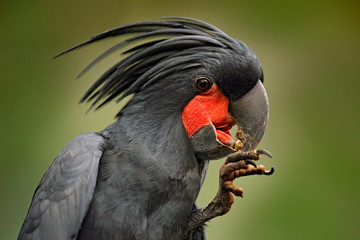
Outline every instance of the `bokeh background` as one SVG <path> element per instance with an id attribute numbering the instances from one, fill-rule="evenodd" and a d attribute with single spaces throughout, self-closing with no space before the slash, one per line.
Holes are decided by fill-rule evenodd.
<path id="1" fill-rule="evenodd" d="M 1 100 L 0 185 L 0 239 L 15 239 L 28 209 L 34 191 L 43 174 L 59 151 L 74 137 L 84 132 L 101 130 L 114 121 L 114 115 L 122 105 L 111 104 L 102 110 L 85 114 L 89 106 L 76 104 L 83 93 L 98 76 L 113 62 L 120 58 L 116 53 L 100 64 L 79 80 L 75 80 L 76 75 L 94 58 L 118 40 L 114 39 L 93 45 L 57 59 L 51 59 L 54 55 L 107 29 L 133 21 L 157 19 L 161 16 L 187 16 L 202 19 L 222 29 L 230 35 L 247 43 L 258 55 L 265 73 L 265 83 L 271 103 L 270 124 L 260 147 L 270 150 L 274 157 L 270 160 L 265 158 L 260 162 L 269 167 L 274 166 L 276 171 L 272 177 L 255 176 L 237 180 L 237 184 L 245 189 L 245 199 L 237 199 L 230 213 L 211 221 L 207 228 L 208 239 L 360 239 L 360 155 L 359 151 L 360 117 L 360 5 L 358 0 L 328 1 L 255 1 L 185 1 L 118 1 L 114 0 L 62 1 L 0 1 L 0 96 Z M 198 201 L 201 207 L 211 201 L 217 190 L 219 161 L 212 163 Z"/>

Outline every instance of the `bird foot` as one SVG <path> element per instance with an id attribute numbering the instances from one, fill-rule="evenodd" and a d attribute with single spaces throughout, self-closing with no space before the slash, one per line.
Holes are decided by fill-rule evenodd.
<path id="1" fill-rule="evenodd" d="M 265 155 L 271 158 L 271 154 L 265 150 L 254 150 L 252 151 L 237 152 L 228 156 L 224 164 L 221 166 L 219 174 L 219 188 L 216 196 L 209 204 L 206 208 L 195 211 L 189 216 L 188 228 L 190 232 L 199 227 L 207 221 L 208 221 L 215 217 L 226 214 L 230 210 L 234 200 L 234 196 L 238 196 L 243 197 L 243 188 L 234 185 L 233 181 L 237 178 L 252 175 L 270 175 L 274 173 L 274 168 L 272 168 L 268 172 L 263 165 L 257 166 L 254 161 L 259 160 L 261 155 Z"/>
<path id="2" fill-rule="evenodd" d="M 218 208 L 216 211 L 218 215 L 223 215 L 227 213 L 230 209 L 234 201 L 234 196 L 243 197 L 244 192 L 242 188 L 234 185 L 233 181 L 237 178 L 253 175 L 272 175 L 274 172 L 274 168 L 271 168 L 268 172 L 263 165 L 257 166 L 254 161 L 259 160 L 261 155 L 265 155 L 271 158 L 271 154 L 265 150 L 254 150 L 252 151 L 239 152 L 229 155 L 224 164 L 221 166 L 219 174 L 219 189 L 217 194 L 213 201 L 218 203 L 216 204 Z"/>

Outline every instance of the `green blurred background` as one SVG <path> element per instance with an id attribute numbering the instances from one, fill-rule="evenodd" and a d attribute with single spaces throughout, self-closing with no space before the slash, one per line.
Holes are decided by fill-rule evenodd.
<path id="1" fill-rule="evenodd" d="M 359 150 L 360 96 L 360 1 L 225 1 L 117 1 L 113 0 L 99 1 L 92 0 L 84 1 L 18 1 L 0 1 L 0 95 L 1 99 L 0 188 L 0 239 L 15 239 L 29 206 L 32 195 L 41 177 L 59 151 L 74 137 L 84 132 L 101 130 L 114 121 L 114 116 L 121 105 L 112 104 L 101 110 L 85 115 L 88 105 L 77 105 L 78 100 L 91 83 L 113 62 L 119 58 L 117 54 L 100 64 L 79 80 L 75 80 L 76 75 L 95 57 L 118 40 L 108 40 L 54 60 L 54 55 L 107 29 L 133 21 L 157 19 L 161 16 L 177 15 L 199 18 L 219 27 L 230 35 L 247 43 L 257 54 L 262 64 L 271 107 L 269 127 L 260 147 L 272 151 L 273 159 L 260 161 L 268 167 L 275 166 L 276 172 L 272 177 L 254 176 L 236 181 L 245 189 L 245 199 L 237 199 L 230 213 L 211 221 L 207 228 L 208 239 L 360 239 L 360 156 Z M 222 160 L 212 163 L 198 201 L 200 206 L 205 206 L 217 192 L 218 170 Z"/>

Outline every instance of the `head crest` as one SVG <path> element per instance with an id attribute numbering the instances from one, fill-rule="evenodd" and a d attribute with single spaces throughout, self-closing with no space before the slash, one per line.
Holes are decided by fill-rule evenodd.
<path id="1" fill-rule="evenodd" d="M 129 36 L 128 38 L 110 48 L 90 63 L 79 75 L 79 77 L 89 70 L 92 66 L 108 55 L 116 50 L 122 49 L 131 43 L 132 48 L 122 52 L 126 57 L 115 64 L 104 73 L 97 80 L 87 91 L 79 102 L 92 102 L 91 108 L 96 106 L 96 110 L 115 98 L 119 101 L 130 94 L 136 93 L 158 79 L 170 73 L 175 69 L 180 69 L 192 68 L 201 66 L 200 62 L 217 52 L 230 51 L 241 52 L 249 48 L 240 41 L 233 39 L 217 28 L 205 22 L 196 19 L 181 17 L 167 17 L 157 21 L 147 21 L 132 23 L 120 26 L 97 35 L 86 41 L 63 52 L 56 56 L 57 57 L 76 49 L 89 44 L 106 38 L 118 36 Z"/>

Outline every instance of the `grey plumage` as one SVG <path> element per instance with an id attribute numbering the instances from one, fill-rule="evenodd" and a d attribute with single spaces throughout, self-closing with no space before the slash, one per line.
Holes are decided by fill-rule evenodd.
<path id="1" fill-rule="evenodd" d="M 57 57 L 81 47 L 100 40 L 111 37 L 131 35 L 137 34 L 128 38 L 110 48 L 92 62 L 77 77 L 81 76 L 95 64 L 105 57 L 116 50 L 120 50 L 130 44 L 134 47 L 126 51 L 123 51 L 126 57 L 114 65 L 103 74 L 99 78 L 89 89 L 80 100 L 80 102 L 89 101 L 93 102 L 91 107 L 97 106 L 99 108 L 115 98 L 119 101 L 131 94 L 139 91 L 157 79 L 155 76 L 163 76 L 177 71 L 190 65 L 199 68 L 203 66 L 204 60 L 209 61 L 217 61 L 216 53 L 222 54 L 227 51 L 234 52 L 241 54 L 251 50 L 244 44 L 240 41 L 232 38 L 219 29 L 207 23 L 196 19 L 181 17 L 170 17 L 160 21 L 149 21 L 133 23 L 124 25 L 94 36 L 89 40 L 65 51 L 56 56 Z M 186 61 L 183 56 L 188 56 Z M 171 66 L 165 65 L 170 62 Z"/>
<path id="2" fill-rule="evenodd" d="M 197 158 L 182 120 L 182 110 L 200 91 L 193 85 L 198 75 L 206 76 L 218 85 L 228 99 L 236 100 L 250 90 L 263 76 L 259 61 L 249 47 L 237 40 L 231 38 L 217 28 L 199 20 L 187 18 L 170 18 L 159 21 L 151 21 L 128 24 L 105 32 L 58 55 L 58 56 L 83 46 L 109 37 L 126 36 L 127 38 L 111 48 L 97 58 L 81 72 L 80 76 L 100 60 L 116 50 L 122 50 L 123 58 L 102 74 L 81 98 L 81 102 L 91 101 L 93 107 L 99 108 L 108 102 L 114 100 L 118 101 L 131 94 L 135 95 L 117 115 L 117 121 L 98 133 L 89 133 L 81 135 L 69 143 L 54 161 L 40 183 L 18 238 L 20 239 L 182 239 L 185 234 L 189 235 L 187 225 L 189 216 L 194 209 L 195 203 L 207 170 L 208 160 Z M 194 239 L 205 239 L 200 226 L 200 231 L 194 233 Z M 124 50 L 128 44 L 130 49 Z"/>
<path id="3" fill-rule="evenodd" d="M 76 239 L 79 229 L 86 214 L 94 191 L 97 177 L 99 161 L 102 155 L 102 150 L 104 139 L 99 135 L 92 133 L 86 133 L 77 137 L 68 144 L 59 154 L 43 177 L 33 197 L 30 208 L 19 235 L 18 239 Z"/>

